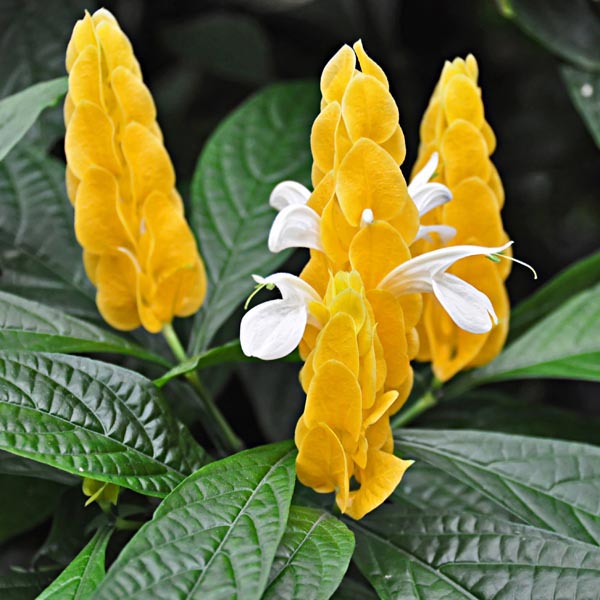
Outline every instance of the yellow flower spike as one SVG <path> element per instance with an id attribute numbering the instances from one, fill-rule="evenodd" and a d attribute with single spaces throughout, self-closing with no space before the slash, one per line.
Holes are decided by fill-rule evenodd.
<path id="1" fill-rule="evenodd" d="M 323 96 L 323 100 L 328 103 L 337 101 L 341 103 L 342 98 L 347 86 L 355 72 L 356 58 L 354 51 L 348 46 L 344 45 L 330 60 L 325 67 L 322 74 L 320 82 L 321 92 Z"/>
<path id="2" fill-rule="evenodd" d="M 480 89 L 477 84 L 478 68 L 475 58 L 470 54 L 465 60 L 459 59 L 445 64 L 421 125 L 421 144 L 414 172 L 418 172 L 428 161 L 434 152 L 439 152 L 439 162 L 433 182 L 447 185 L 452 193 L 452 201 L 436 208 L 423 218 L 423 224 L 451 226 L 457 233 L 450 241 L 433 240 L 433 244 L 422 238 L 410 248 L 416 256 L 434 248 L 457 246 L 467 244 L 486 246 L 503 246 L 509 239 L 503 228 L 500 212 L 504 202 L 504 193 L 499 175 L 490 158 L 496 146 L 496 139 L 493 131 L 485 119 L 485 112 Z M 508 330 L 509 303 L 503 281 L 510 272 L 511 264 L 508 260 L 496 265 L 483 256 L 461 260 L 450 269 L 449 273 L 467 281 L 488 297 L 496 312 L 498 323 L 487 333 L 470 333 L 459 328 L 433 295 L 425 296 L 423 318 L 418 328 L 420 338 L 419 360 L 431 360 L 435 376 L 444 381 L 464 369 L 487 364 L 502 350 Z"/>
<path id="3" fill-rule="evenodd" d="M 351 372 L 354 377 L 357 377 L 359 372 L 359 350 L 355 328 L 355 320 L 348 314 L 343 312 L 339 312 L 333 315 L 322 330 L 320 335 L 319 344 L 312 357 L 312 368 L 317 371 L 329 360 L 331 356 L 336 356 Z"/>
<path id="4" fill-rule="evenodd" d="M 358 58 L 361 70 L 364 74 L 373 77 L 385 86 L 385 90 L 389 89 L 389 84 L 386 75 L 379 65 L 368 56 L 364 48 L 361 40 L 359 40 L 352 46 Z"/>
<path id="5" fill-rule="evenodd" d="M 140 69 L 128 39 L 110 13 L 102 8 L 91 16 L 87 13 L 75 26 L 67 49 L 66 64 L 69 75 L 69 91 L 65 102 L 64 115 L 67 128 L 65 139 L 67 191 L 75 209 L 75 227 L 78 240 L 82 246 L 86 271 L 97 289 L 97 304 L 102 315 L 115 328 L 127 330 L 143 325 L 148 331 L 158 332 L 176 316 L 186 316 L 198 311 L 206 292 L 206 275 L 194 238 L 183 216 L 182 202 L 175 188 L 175 174 L 156 120 L 156 110 L 151 94 L 143 82 Z"/>
<path id="6" fill-rule="evenodd" d="M 324 173 L 328 173 L 334 166 L 334 148 L 336 133 L 341 116 L 341 105 L 337 102 L 332 102 L 325 107 L 314 121 L 311 132 L 311 150 L 314 162 L 318 169 Z"/>

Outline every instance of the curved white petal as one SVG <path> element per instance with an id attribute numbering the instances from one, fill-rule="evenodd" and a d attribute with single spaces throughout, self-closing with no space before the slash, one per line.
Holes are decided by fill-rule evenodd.
<path id="1" fill-rule="evenodd" d="M 453 264 L 459 260 L 471 256 L 496 254 L 508 248 L 513 242 L 511 241 L 500 247 L 488 247 L 472 245 L 457 245 L 428 252 L 403 263 L 394 269 L 384 277 L 377 287 L 387 290 L 396 295 L 411 293 L 423 293 L 432 291 L 432 279 L 437 275 L 444 272 Z"/>
<path id="2" fill-rule="evenodd" d="M 452 198 L 452 194 L 449 188 L 440 183 L 427 183 L 424 185 L 411 195 L 412 198 L 417 207 L 420 216 L 423 216 L 435 208 L 449 202 Z"/>
<path id="3" fill-rule="evenodd" d="M 269 251 L 276 253 L 288 248 L 312 248 L 318 250 L 323 250 L 320 234 L 320 216 L 311 208 L 303 204 L 286 205 L 277 215 L 271 227 L 268 240 Z"/>
<path id="4" fill-rule="evenodd" d="M 421 225 L 418 231 L 414 241 L 421 239 L 424 239 L 432 244 L 434 241 L 431 237 L 430 233 L 436 233 L 439 237 L 442 243 L 446 244 L 454 238 L 457 232 L 455 228 L 447 225 L 431 225 L 425 226 Z"/>
<path id="5" fill-rule="evenodd" d="M 411 196 L 427 183 L 433 175 L 438 165 L 438 161 L 439 157 L 437 152 L 433 152 L 427 163 L 425 165 L 413 178 L 408 187 L 408 191 Z"/>
<path id="6" fill-rule="evenodd" d="M 283 272 L 271 274 L 267 277 L 262 277 L 258 275 L 252 275 L 255 282 L 262 285 L 273 285 L 277 287 L 282 295 L 282 299 L 290 303 L 300 304 L 306 307 L 312 301 L 322 301 L 317 292 L 307 283 L 299 277 Z"/>
<path id="7" fill-rule="evenodd" d="M 284 298 L 266 302 L 253 308 L 245 314 L 241 321 L 240 330 L 240 341 L 242 350 L 244 354 L 266 360 L 272 360 L 284 357 L 294 350 L 301 341 L 306 325 L 308 316 L 306 307 L 300 304 L 287 302 Z"/>
<path id="8" fill-rule="evenodd" d="M 479 334 L 488 332 L 498 320 L 492 305 L 488 297 L 476 288 L 456 276 L 446 273 L 442 273 L 435 276 L 432 281 L 433 292 L 440 303 L 455 323 L 464 330 L 472 333 Z"/>
<path id="9" fill-rule="evenodd" d="M 270 206 L 279 211 L 283 210 L 285 207 L 295 205 L 302 205 L 306 203 L 310 197 L 311 193 L 305 186 L 297 182 L 289 180 L 290 181 L 284 181 L 275 186 L 270 195 L 269 202 Z"/>

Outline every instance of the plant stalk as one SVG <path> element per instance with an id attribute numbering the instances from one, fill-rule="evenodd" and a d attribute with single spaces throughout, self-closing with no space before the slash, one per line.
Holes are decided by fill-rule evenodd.
<path id="1" fill-rule="evenodd" d="M 405 426 L 411 422 L 424 412 L 437 404 L 437 399 L 432 390 L 429 390 L 406 410 L 401 412 L 390 422 L 393 429 Z"/>

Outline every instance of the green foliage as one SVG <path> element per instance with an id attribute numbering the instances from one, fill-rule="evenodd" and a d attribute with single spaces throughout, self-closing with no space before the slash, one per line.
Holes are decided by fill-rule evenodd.
<path id="1" fill-rule="evenodd" d="M 34 600 L 54 578 L 55 573 L 51 572 L 35 573 L 37 572 L 20 572 L 0 576 L 0 596 L 4 600 Z"/>
<path id="2" fill-rule="evenodd" d="M 593 544 L 600 542 L 600 510 L 597 499 L 600 494 L 600 450 L 594 446 L 577 443 L 487 432 L 413 429 L 404 431 L 396 437 L 396 451 L 405 458 L 411 457 L 422 460 L 449 473 L 527 523 Z"/>
<path id="3" fill-rule="evenodd" d="M 597 583 L 600 576 L 600 549 L 544 530 L 475 514 L 401 512 L 385 507 L 375 514 L 352 526 L 358 540 L 354 559 L 363 574 L 371 583 L 383 600 L 407 600 L 461 598 L 469 599 L 526 598 L 537 600 L 552 598 L 593 598 L 597 593 Z"/>
<path id="4" fill-rule="evenodd" d="M 103 527 L 97 531 L 92 539 L 73 561 L 43 593 L 38 596 L 38 600 L 88 600 L 104 577 L 105 573 L 105 560 L 106 548 L 112 533 L 112 527 Z"/>
<path id="5" fill-rule="evenodd" d="M 39 303 L 29 301 L 14 295 L 0 292 L 0 341 L 3 351 L 13 350 L 73 353 L 80 352 L 109 352 L 128 355 L 160 364 L 164 366 L 170 364 L 161 357 L 148 351 L 143 348 L 101 328 Z"/>
<path id="6" fill-rule="evenodd" d="M 233 598 L 258 599 L 267 585 L 270 569 L 285 528 L 295 480 L 293 464 L 295 453 L 291 444 L 286 442 L 247 451 L 208 465 L 187 479 L 163 501 L 151 521 L 140 530 L 122 552 L 94 596 L 94 600 L 120 598 L 177 597 L 181 595 L 189 599 L 210 598 L 216 600 Z"/>
<path id="7" fill-rule="evenodd" d="M 600 87 L 600 74 L 583 70 L 570 66 L 562 66 L 561 73 L 570 96 L 574 104 L 581 116 L 594 140 L 596 145 L 600 146 L 600 101 L 599 97 Z"/>
<path id="8" fill-rule="evenodd" d="M 275 212 L 268 205 L 269 194 L 276 184 L 288 178 L 308 183 L 311 161 L 309 143 L 310 128 L 318 109 L 317 85 L 302 82 L 273 85 L 260 92 L 235 111 L 220 125 L 208 141 L 200 157 L 193 181 L 191 197 L 192 207 L 191 219 L 207 269 L 208 297 L 196 318 L 190 349 L 194 355 L 206 349 L 217 330 L 253 289 L 252 273 L 272 273 L 289 255 L 289 251 L 273 255 L 267 248 L 267 237 Z"/>
<path id="9" fill-rule="evenodd" d="M 354 548 L 354 537 L 344 524 L 326 513 L 310 508 L 292 506 L 285 532 L 276 553 L 269 578 L 269 583 L 263 595 L 263 600 L 278 600 L 284 598 L 301 598 L 305 600 L 328 599 L 339 585 L 348 567 Z"/>
<path id="10" fill-rule="evenodd" d="M 0 101 L 0 160 L 2 160 L 15 145 L 27 132 L 36 121 L 42 110 L 49 106 L 54 106 L 67 91 L 67 78 L 62 77 L 47 82 L 39 83 Z"/>
<path id="11" fill-rule="evenodd" d="M 113 483 L 148 495 L 165 496 L 183 479 L 206 462 L 207 457 L 185 429 L 172 417 L 152 382 L 131 371 L 89 359 L 56 354 L 0 352 L 0 448 L 47 464 L 71 473 Z"/>

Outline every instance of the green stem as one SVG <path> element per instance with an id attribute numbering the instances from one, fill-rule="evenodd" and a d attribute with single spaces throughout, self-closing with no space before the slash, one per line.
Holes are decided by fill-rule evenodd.
<path id="1" fill-rule="evenodd" d="M 140 521 L 130 520 L 119 517 L 116 517 L 114 524 L 116 529 L 122 531 L 134 531 L 140 529 L 145 523 L 144 521 Z"/>
<path id="2" fill-rule="evenodd" d="M 430 390 L 414 403 L 406 410 L 401 412 L 390 422 L 393 429 L 405 426 L 426 411 L 437 404 L 437 399 L 432 391 Z"/>
<path id="3" fill-rule="evenodd" d="M 198 393 L 203 413 L 207 420 L 206 429 L 218 450 L 230 453 L 234 453 L 240 451 L 243 447 L 242 442 L 233 431 L 228 423 L 218 408 L 214 403 L 208 391 L 201 381 L 198 375 L 195 371 L 189 371 L 185 376 Z M 163 327 L 163 334 L 173 353 L 179 362 L 184 362 L 188 357 L 172 325 L 168 324 Z"/>

